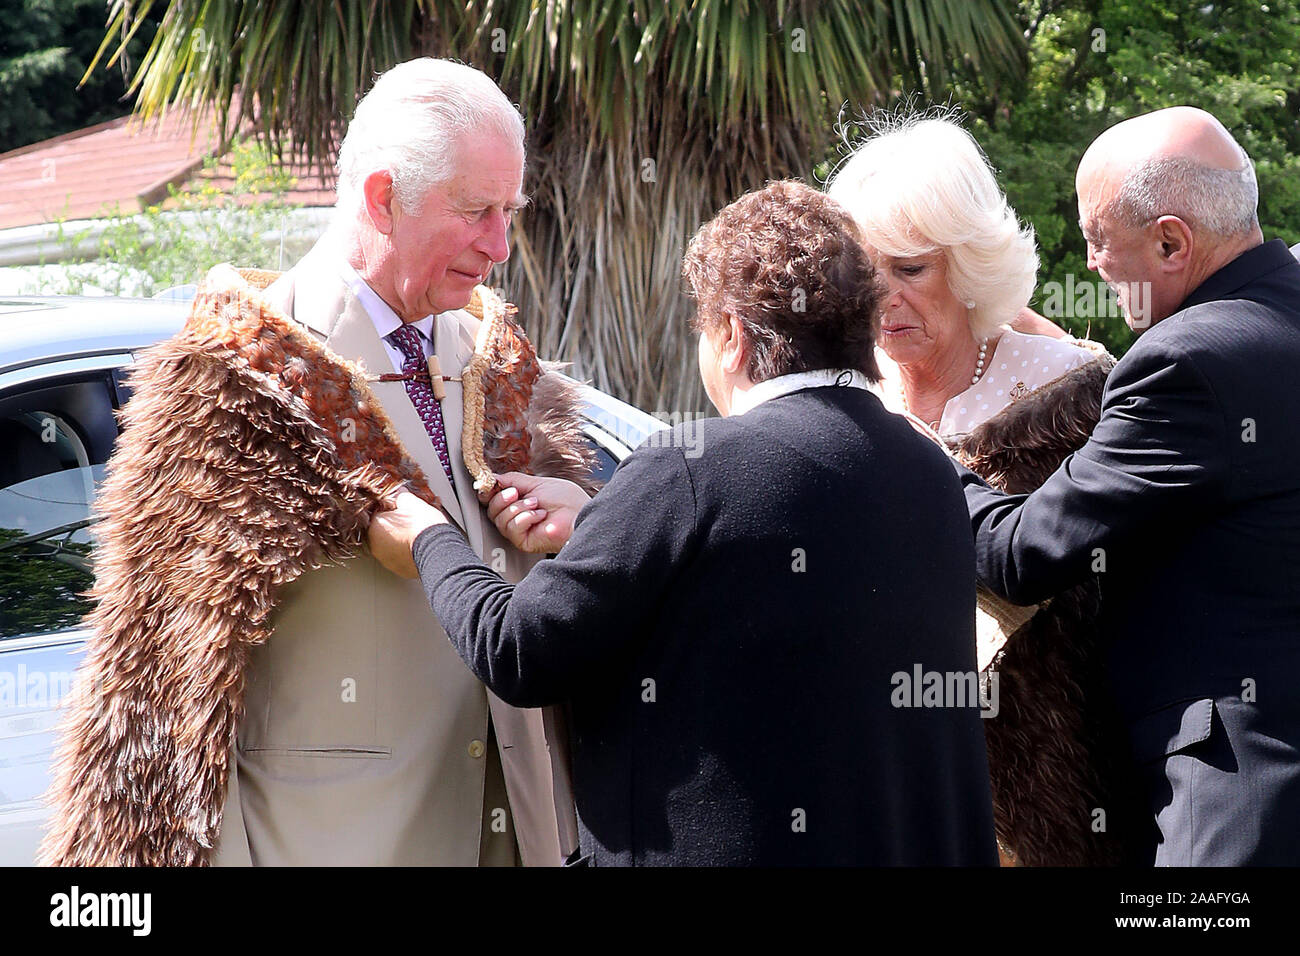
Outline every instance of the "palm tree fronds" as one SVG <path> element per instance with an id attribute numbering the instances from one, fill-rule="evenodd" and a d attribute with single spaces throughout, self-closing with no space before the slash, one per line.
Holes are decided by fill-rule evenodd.
<path id="1" fill-rule="evenodd" d="M 451 56 L 482 68 L 518 103 L 529 125 L 532 207 L 515 232 L 513 256 L 502 273 L 506 294 L 518 302 L 541 355 L 568 361 L 602 388 L 648 409 L 697 410 L 703 406 L 678 270 L 686 241 L 696 228 L 729 200 L 773 178 L 806 175 L 846 102 L 860 109 L 884 99 L 900 74 L 931 94 L 956 62 L 969 69 L 1014 73 L 1023 67 L 1025 44 L 1005 0 L 485 0 L 170 0 L 162 24 L 133 77 L 138 110 L 148 117 L 169 105 L 214 106 L 219 117 L 257 116 L 262 136 L 279 152 L 325 165 L 334 157 L 337 136 L 373 75 L 416 55 Z M 99 51 L 114 61 L 154 0 L 112 0 L 108 35 Z"/>

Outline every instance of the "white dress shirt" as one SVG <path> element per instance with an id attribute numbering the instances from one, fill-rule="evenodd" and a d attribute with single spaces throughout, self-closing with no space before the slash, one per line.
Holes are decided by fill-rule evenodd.
<path id="1" fill-rule="evenodd" d="M 402 325 L 402 321 L 385 301 L 374 291 L 346 260 L 339 259 L 340 276 L 361 303 L 374 325 L 393 364 L 395 372 L 402 372 L 406 359 L 399 348 L 389 341 L 388 336 Z M 420 333 L 419 340 L 426 360 L 434 352 L 434 332 L 436 316 L 430 315 L 410 324 Z"/>
<path id="2" fill-rule="evenodd" d="M 783 395 L 810 388 L 829 387 L 849 387 L 871 390 L 870 384 L 863 373 L 855 370 L 822 369 L 778 376 L 753 385 L 747 390 L 732 388 L 731 415 L 741 415 L 762 403 Z"/>

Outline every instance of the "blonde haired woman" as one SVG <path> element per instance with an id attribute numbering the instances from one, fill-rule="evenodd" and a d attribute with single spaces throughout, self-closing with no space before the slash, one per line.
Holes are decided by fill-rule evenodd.
<path id="1" fill-rule="evenodd" d="M 1019 224 L 975 139 L 948 117 L 910 116 L 875 122 L 876 133 L 838 168 L 827 192 L 849 210 L 861 228 L 871 260 L 889 287 L 880 332 L 883 399 L 891 410 L 909 412 L 945 437 L 968 432 L 1022 395 L 1095 358 L 1094 352 L 1067 339 L 1036 333 L 1056 328 L 1026 308 L 1035 284 L 1038 261 L 1032 230 Z"/>

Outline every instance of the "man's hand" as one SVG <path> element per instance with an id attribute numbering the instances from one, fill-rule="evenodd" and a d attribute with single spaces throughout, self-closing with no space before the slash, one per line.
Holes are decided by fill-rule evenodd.
<path id="1" fill-rule="evenodd" d="M 553 553 L 559 551 L 572 533 L 577 514 L 590 498 L 578 485 L 564 479 L 532 476 L 514 472 L 497 475 L 496 493 L 486 503 L 488 515 L 503 536 L 521 551 L 532 553 Z"/>
<path id="2" fill-rule="evenodd" d="M 1062 339 L 1069 337 L 1069 333 L 1058 325 L 1052 322 L 1030 308 L 1025 307 L 1011 320 L 1010 324 L 1012 329 L 1021 333 L 1042 335 L 1053 338 Z"/>
<path id="3" fill-rule="evenodd" d="M 373 556 L 388 570 L 401 577 L 414 579 L 419 576 L 412 556 L 413 542 L 420 532 L 433 524 L 448 523 L 445 515 L 409 491 L 402 491 L 387 502 L 391 510 L 376 511 L 369 526 L 368 541 Z"/>

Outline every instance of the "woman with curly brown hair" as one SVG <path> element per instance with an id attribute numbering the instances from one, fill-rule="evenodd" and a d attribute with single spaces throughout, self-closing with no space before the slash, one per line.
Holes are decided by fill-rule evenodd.
<path id="1" fill-rule="evenodd" d="M 698 303 L 700 374 L 720 417 L 660 432 L 625 460 L 604 490 L 591 500 L 565 483 L 506 474 L 488 512 L 519 546 L 560 551 L 512 587 L 483 564 L 441 514 L 408 494 L 372 524 L 371 547 L 391 571 L 421 576 L 433 608 L 468 666 L 500 697 L 517 706 L 570 703 L 581 861 L 602 865 L 993 864 L 997 861 L 979 700 L 931 699 L 932 675 L 974 679 L 974 559 L 964 504 L 946 456 L 867 390 L 878 374 L 872 352 L 882 289 L 845 210 L 824 195 L 799 183 L 779 182 L 737 200 L 698 232 L 685 254 L 684 277 Z M 922 591 L 927 613 L 915 613 Z"/>

